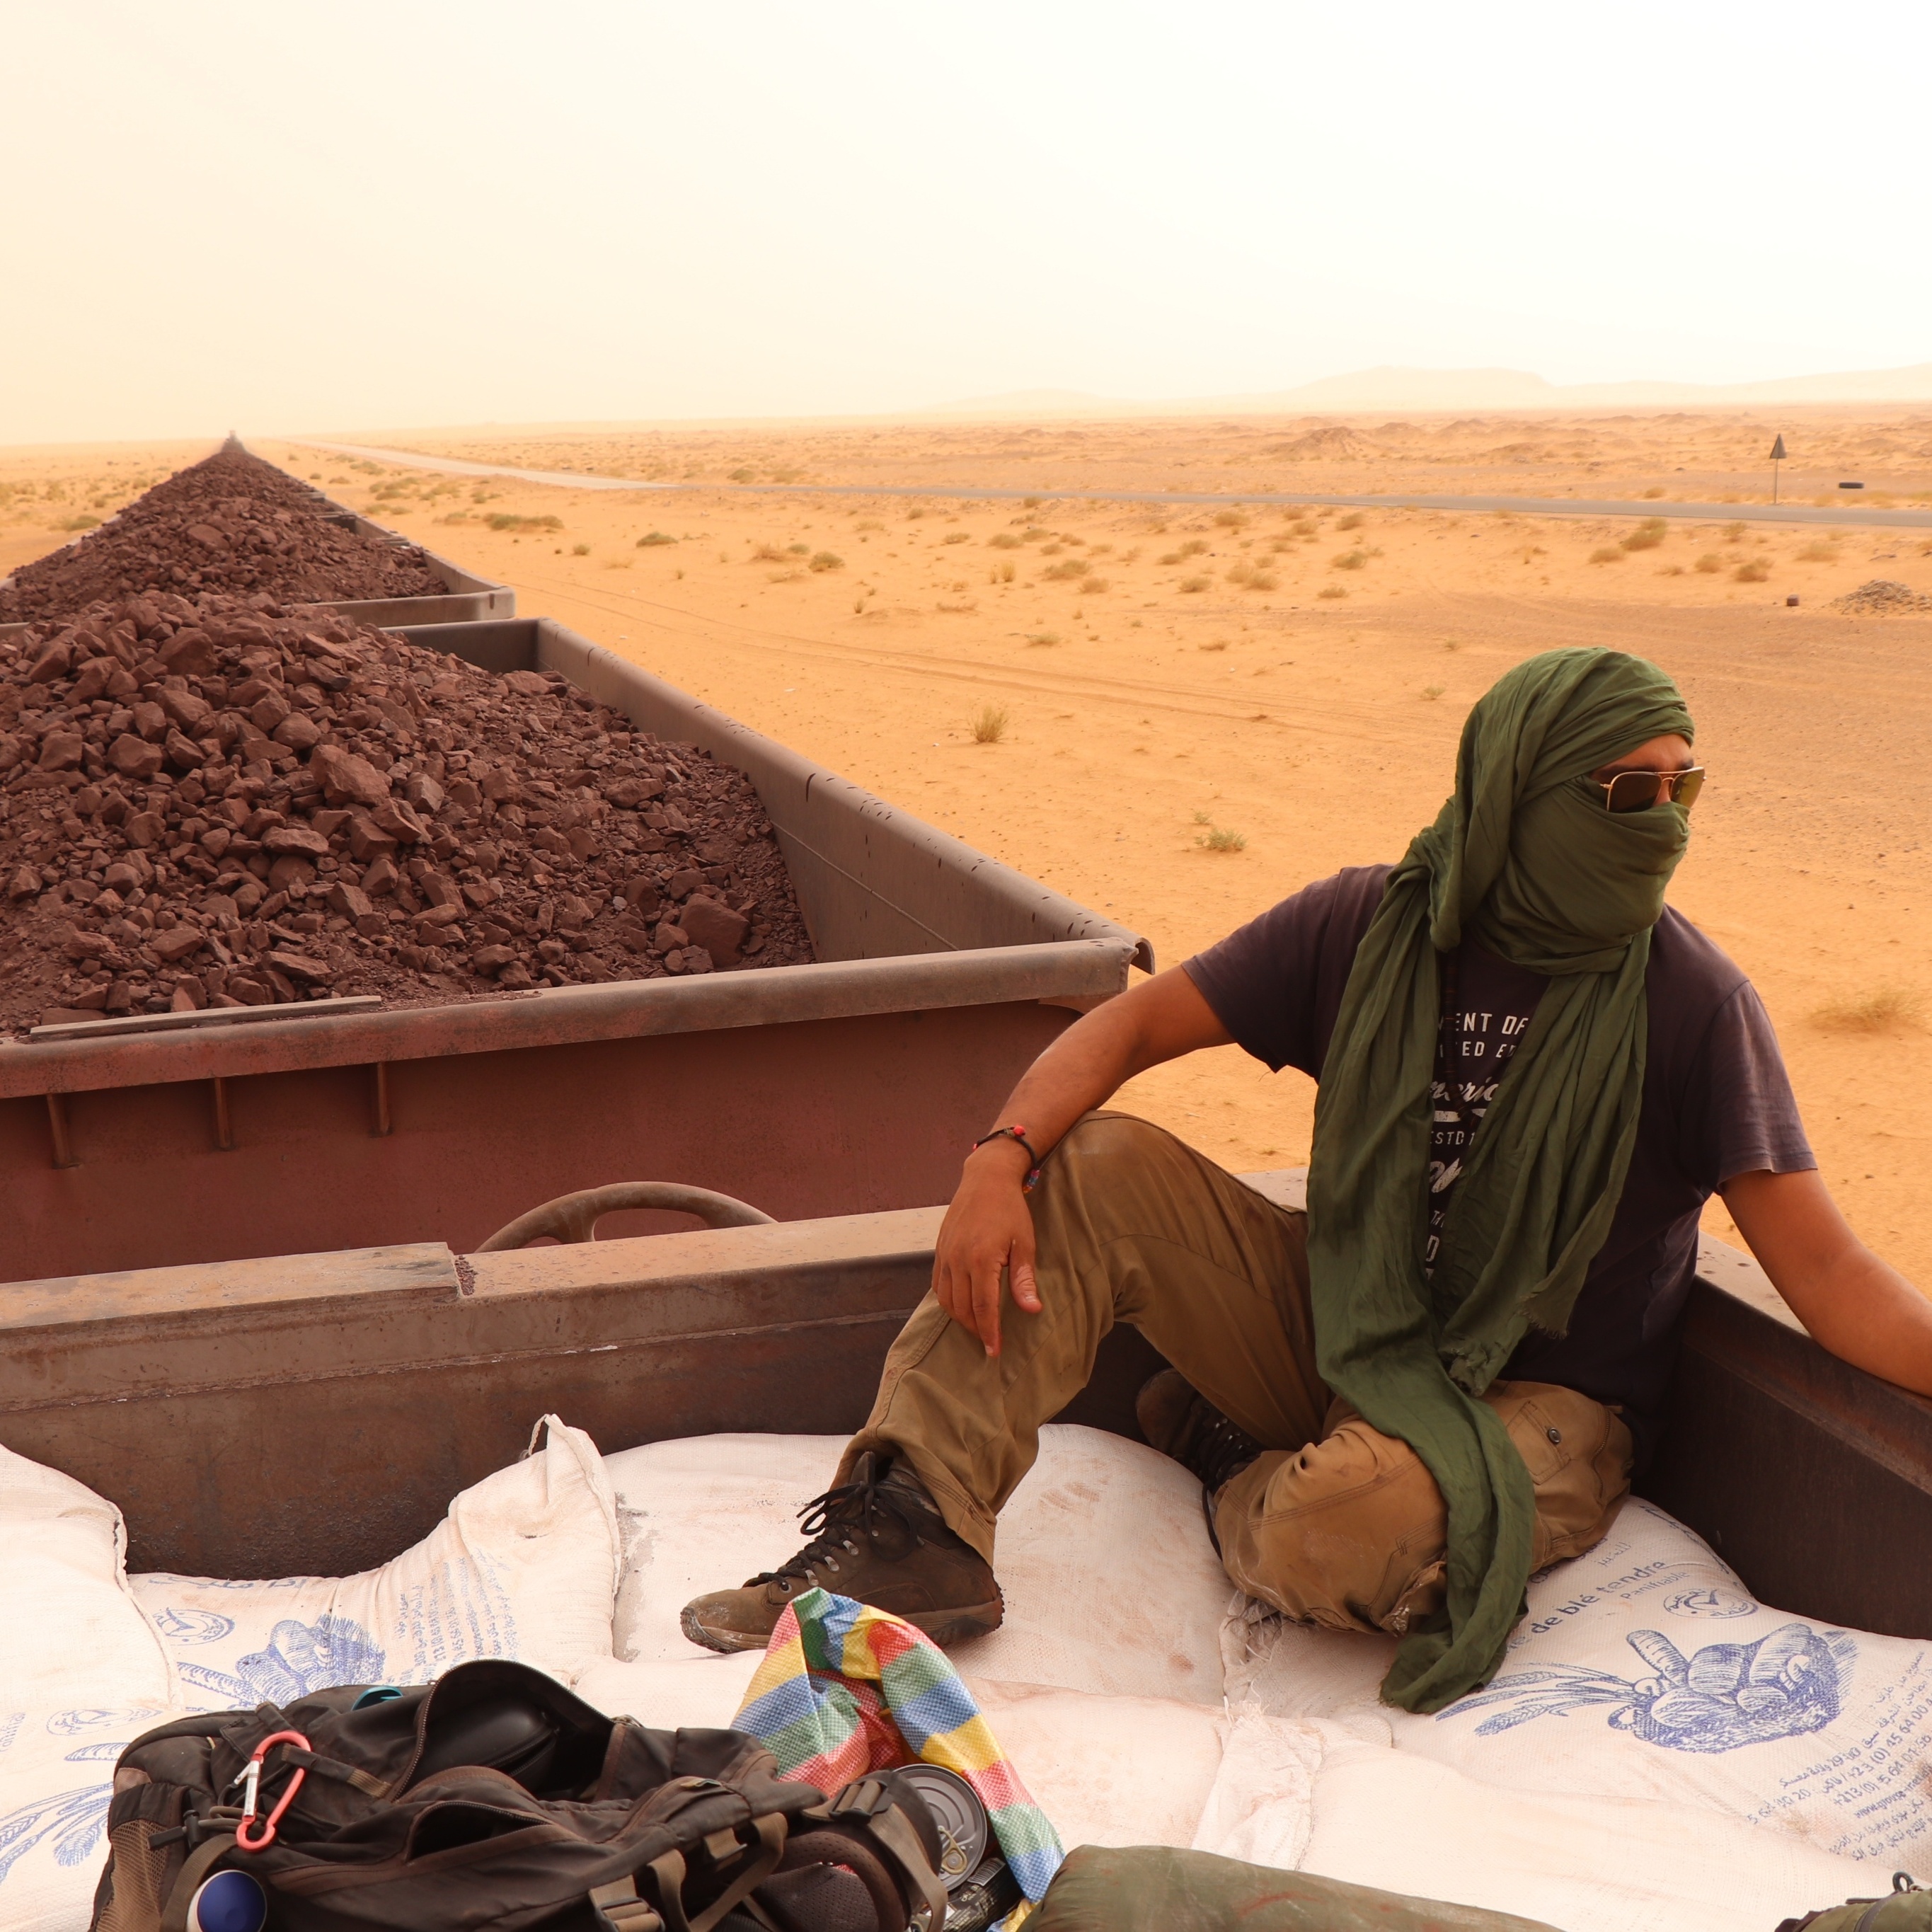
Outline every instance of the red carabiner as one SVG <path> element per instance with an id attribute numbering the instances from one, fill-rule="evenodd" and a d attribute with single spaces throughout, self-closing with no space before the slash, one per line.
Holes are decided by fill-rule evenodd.
<path id="1" fill-rule="evenodd" d="M 244 1796 L 242 1815 L 236 1829 L 236 1843 L 240 1850 L 253 1853 L 264 1850 L 274 1840 L 279 1822 L 305 1780 L 306 1768 L 296 1767 L 286 1790 L 263 1823 L 259 1837 L 250 1838 L 248 1828 L 257 1816 L 259 1786 L 266 1752 L 278 1744 L 293 1744 L 306 1751 L 310 1749 L 309 1741 L 302 1734 L 290 1729 L 272 1734 L 256 1748 L 242 1775 Z"/>

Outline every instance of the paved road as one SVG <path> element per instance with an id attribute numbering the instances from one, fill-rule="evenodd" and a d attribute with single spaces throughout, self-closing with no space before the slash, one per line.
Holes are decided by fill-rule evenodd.
<path id="1" fill-rule="evenodd" d="M 1248 504 L 1434 509 L 1460 512 L 1498 512 L 1537 516 L 1660 518 L 1669 520 L 1932 529 L 1932 510 L 1868 508 L 1852 501 L 1828 506 L 1483 496 L 1261 492 L 1193 492 L 1004 488 L 964 486 L 758 484 L 667 483 L 490 464 L 364 446 L 292 439 L 298 446 L 401 466 L 457 475 L 502 477 L 545 484 L 591 490 L 874 497 L 946 498 L 976 501 L 1042 500 L 1162 504 Z"/>

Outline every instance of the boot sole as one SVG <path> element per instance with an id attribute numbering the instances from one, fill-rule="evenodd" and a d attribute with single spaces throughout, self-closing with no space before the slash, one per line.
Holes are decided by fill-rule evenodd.
<path id="1" fill-rule="evenodd" d="M 1004 1600 L 998 1597 L 990 1603 L 911 1615 L 904 1619 L 942 1647 L 988 1634 L 1000 1627 L 1004 1618 Z M 680 1617 L 682 1634 L 695 1645 L 724 1655 L 768 1648 L 769 1635 L 708 1628 L 698 1621 L 688 1606 Z"/>

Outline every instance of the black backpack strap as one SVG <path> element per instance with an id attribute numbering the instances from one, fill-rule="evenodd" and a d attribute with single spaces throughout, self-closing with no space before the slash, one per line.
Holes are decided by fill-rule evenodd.
<path id="1" fill-rule="evenodd" d="M 220 1858 L 236 1849 L 236 1839 L 231 1830 L 209 1837 L 188 1856 L 169 1894 L 160 1922 L 159 1932 L 186 1932 L 188 1912 L 195 1892 Z"/>
<path id="2" fill-rule="evenodd" d="M 389 1784 L 368 1772 L 334 1759 L 319 1755 L 314 1751 L 293 1746 L 284 1746 L 284 1762 L 312 1771 L 319 1775 L 347 1784 L 371 1798 L 382 1801 L 391 1796 Z"/>
<path id="3" fill-rule="evenodd" d="M 634 1875 L 592 1889 L 588 1896 L 600 1932 L 663 1932 L 664 1922 L 660 1915 L 638 1896 Z"/>
<path id="4" fill-rule="evenodd" d="M 897 1804 L 891 1789 L 877 1777 L 866 1777 L 848 1784 L 825 1806 L 823 1815 L 830 1822 L 866 1830 L 890 1856 L 904 1876 L 909 1897 L 922 1898 L 926 1910 L 924 1932 L 941 1932 L 948 1908 L 944 1884 L 933 1869 L 923 1843 Z"/>
<path id="5" fill-rule="evenodd" d="M 655 1910 L 638 1895 L 634 1876 L 592 1890 L 588 1897 L 601 1922 L 616 1932 L 709 1932 L 776 1868 L 784 1851 L 788 1826 L 783 1814 L 772 1812 L 752 1821 L 759 1844 L 757 1852 L 722 1892 L 694 1918 L 686 1915 L 682 1891 L 688 1868 L 682 1854 L 673 1850 L 650 1862 L 648 1868 L 656 1879 L 660 1910 Z M 706 1850 L 720 1865 L 748 1851 L 730 1832 L 723 1830 L 704 1840 Z"/>

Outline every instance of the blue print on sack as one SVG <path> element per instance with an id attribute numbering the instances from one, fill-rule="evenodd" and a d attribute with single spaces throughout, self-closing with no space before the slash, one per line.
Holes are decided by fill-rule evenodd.
<path id="1" fill-rule="evenodd" d="M 0 1884 L 21 1857 L 51 1835 L 56 1862 L 68 1868 L 88 1862 L 98 1846 L 112 1796 L 111 1784 L 84 1786 L 39 1799 L 0 1819 Z M 81 1708 L 55 1712 L 46 1720 L 46 1730 L 53 1736 L 70 1736 L 78 1730 L 135 1719 L 150 1724 L 162 1714 L 158 1710 Z M 112 1762 L 127 1748 L 128 1739 L 114 1739 L 87 1744 L 64 1754 L 68 1762 Z M 0 1750 L 11 1742 L 25 1714 L 14 1712 L 0 1721 Z"/>
<path id="2" fill-rule="evenodd" d="M 235 1628 L 234 1620 L 214 1612 L 194 1609 L 184 1609 L 166 1606 L 152 1618 L 154 1624 L 164 1636 L 182 1646 L 201 1645 L 217 1642 L 229 1635 Z"/>
<path id="3" fill-rule="evenodd" d="M 1554 1665 L 1497 1679 L 1487 1690 L 1462 1700 L 1438 1717 L 1438 1722 L 1487 1705 L 1507 1706 L 1477 1726 L 1477 1736 L 1493 1736 L 1535 1719 L 1594 1706 L 1608 1707 L 1609 1724 L 1661 1748 L 1708 1754 L 1820 1730 L 1838 1718 L 1857 1656 L 1856 1642 L 1844 1632 L 1819 1633 L 1795 1621 L 1780 1627 L 1754 1645 L 1713 1644 L 1688 1659 L 1660 1632 L 1639 1630 L 1626 1639 L 1655 1674 L 1630 1681 L 1582 1666 Z"/>
<path id="4" fill-rule="evenodd" d="M 380 1682 L 383 1678 L 386 1652 L 362 1626 L 351 1619 L 324 1612 L 312 1625 L 286 1618 L 274 1624 L 268 1648 L 239 1658 L 232 1674 L 196 1664 L 178 1664 L 176 1670 L 183 1682 L 221 1695 L 235 1706 L 254 1706 L 266 1699 L 282 1704 L 314 1691 L 343 1684 Z"/>
<path id="5" fill-rule="evenodd" d="M 1727 1618 L 1751 1614 L 1760 1607 L 1755 1600 L 1741 1592 L 1712 1586 L 1681 1589 L 1665 1599 L 1664 1607 L 1667 1612 L 1702 1618 Z"/>
<path id="6" fill-rule="evenodd" d="M 124 1714 L 120 1708 L 79 1707 L 56 1712 L 47 1718 L 45 1727 L 49 1734 L 57 1736 L 72 1736 L 80 1731 L 121 1721 Z"/>
<path id="7" fill-rule="evenodd" d="M 3 1883 L 19 1858 L 51 1835 L 56 1862 L 70 1868 L 88 1862 L 98 1846 L 112 1793 L 110 1784 L 98 1784 L 40 1798 L 0 1819 L 0 1883 Z"/>

